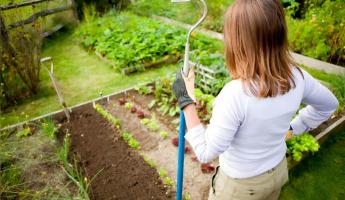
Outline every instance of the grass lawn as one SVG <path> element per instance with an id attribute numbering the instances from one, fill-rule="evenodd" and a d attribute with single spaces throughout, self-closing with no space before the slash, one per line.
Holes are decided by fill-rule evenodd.
<path id="1" fill-rule="evenodd" d="M 61 87 L 67 105 L 70 106 L 98 97 L 101 91 L 104 95 L 128 88 L 135 85 L 149 81 L 177 70 L 177 65 L 166 66 L 128 76 L 125 76 L 117 72 L 109 65 L 105 62 L 99 59 L 93 52 L 88 53 L 80 46 L 72 33 L 62 33 L 52 39 L 48 40 L 43 51 L 43 56 L 51 56 L 54 61 L 55 76 Z M 27 99 L 19 105 L 11 108 L 10 112 L 2 113 L 0 119 L 0 128 L 51 112 L 61 109 L 58 100 L 47 72 L 43 67 L 41 73 L 41 90 L 37 96 Z"/>
<path id="2" fill-rule="evenodd" d="M 345 198 L 345 147 L 345 129 L 344 131 L 330 137 L 315 155 L 304 160 L 294 169 L 290 173 L 290 182 L 283 188 L 280 200 L 322 200 L 340 200 Z"/>

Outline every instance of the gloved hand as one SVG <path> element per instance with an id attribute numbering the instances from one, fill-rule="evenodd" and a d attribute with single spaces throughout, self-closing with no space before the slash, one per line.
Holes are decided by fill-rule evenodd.
<path id="1" fill-rule="evenodd" d="M 195 91 L 194 82 L 195 84 L 195 78 L 194 67 L 192 67 L 189 72 L 188 76 L 185 76 L 181 68 L 176 74 L 176 79 L 174 83 L 173 84 L 173 90 L 177 98 L 180 108 L 182 109 L 188 105 L 196 102 L 194 91 Z"/>

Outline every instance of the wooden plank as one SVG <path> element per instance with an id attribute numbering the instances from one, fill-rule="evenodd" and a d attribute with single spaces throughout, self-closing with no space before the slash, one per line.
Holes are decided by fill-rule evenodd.
<path id="1" fill-rule="evenodd" d="M 0 11 L 13 9 L 22 7 L 36 4 L 48 1 L 52 1 L 50 0 L 35 0 L 31 1 L 23 2 L 21 3 L 11 4 L 0 6 Z"/>
<path id="2" fill-rule="evenodd" d="M 56 13 L 71 9 L 72 8 L 69 4 L 68 6 L 64 6 L 52 9 L 50 9 L 38 12 L 34 14 L 28 18 L 24 20 L 14 23 L 8 26 L 8 29 L 11 29 L 28 24 L 33 22 L 40 17 L 42 17 Z"/>
<path id="3" fill-rule="evenodd" d="M 47 37 L 58 31 L 64 27 L 64 25 L 63 24 L 59 24 L 55 26 L 51 29 L 52 30 L 47 31 L 42 34 L 42 37 Z"/>

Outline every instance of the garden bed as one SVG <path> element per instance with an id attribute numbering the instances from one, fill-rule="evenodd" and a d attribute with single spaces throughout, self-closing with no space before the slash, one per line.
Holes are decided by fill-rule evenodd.
<path id="1" fill-rule="evenodd" d="M 163 87 L 172 85 L 167 78 L 154 83 L 101 98 L 94 100 L 97 112 L 100 108 L 114 118 L 104 117 L 96 112 L 91 102 L 72 108 L 72 119 L 70 123 L 66 122 L 62 112 L 55 114 L 56 120 L 63 123 L 60 133 L 60 137 L 68 131 L 71 139 L 71 148 L 70 159 L 75 155 L 87 178 L 91 183 L 90 196 L 95 199 L 102 199 L 121 198 L 134 199 L 146 194 L 150 199 L 152 194 L 158 195 L 157 199 L 171 199 L 174 195 L 174 187 L 176 178 L 177 154 L 176 140 L 177 136 L 178 113 L 173 109 L 176 104 L 176 99 L 168 100 L 163 104 L 157 102 L 152 106 L 152 101 L 157 100 L 157 93 L 149 90 L 162 90 L 166 96 L 159 94 L 164 97 L 174 97 Z M 189 147 L 186 150 L 184 185 L 185 194 L 193 199 L 206 199 L 208 194 L 210 176 L 218 162 L 204 166 L 197 162 Z M 337 123 L 341 123 L 335 129 L 344 126 L 343 113 L 339 113 L 336 117 L 325 122 L 323 126 L 312 134 L 315 135 L 330 128 Z M 199 112 L 205 112 L 210 96 L 198 94 L 198 100 L 208 100 L 203 102 L 204 106 L 198 105 Z M 328 131 L 320 139 L 327 137 L 333 131 Z M 129 147 L 120 135 L 133 147 Z M 141 166 L 135 169 L 131 166 Z M 117 191 L 113 188 L 122 188 Z M 167 110 L 165 105 L 170 105 Z M 208 119 L 203 119 L 205 124 Z M 299 162 L 293 162 L 293 166 Z M 124 134 L 128 134 L 125 139 Z"/>
<path id="2" fill-rule="evenodd" d="M 172 194 L 163 184 L 156 170 L 150 167 L 139 154 L 138 152 L 130 148 L 121 137 L 120 132 L 105 119 L 93 109 L 90 104 L 79 107 L 72 112 L 70 123 L 64 122 L 61 129 L 61 133 L 69 133 L 71 138 L 71 148 L 70 157 L 75 155 L 80 165 L 85 169 L 84 172 L 88 180 L 92 180 L 90 194 L 91 198 L 99 200 L 104 199 L 172 199 Z"/>

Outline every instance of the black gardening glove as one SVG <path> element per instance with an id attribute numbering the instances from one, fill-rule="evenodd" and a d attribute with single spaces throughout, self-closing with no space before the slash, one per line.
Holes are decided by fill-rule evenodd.
<path id="1" fill-rule="evenodd" d="M 173 84 L 173 90 L 177 98 L 180 108 L 182 109 L 188 105 L 196 102 L 194 92 L 194 85 L 195 79 L 194 68 L 191 68 L 189 72 L 188 76 L 185 76 L 182 71 L 183 70 L 179 70 L 176 74 L 176 79 L 174 83 Z"/>

